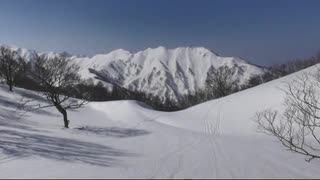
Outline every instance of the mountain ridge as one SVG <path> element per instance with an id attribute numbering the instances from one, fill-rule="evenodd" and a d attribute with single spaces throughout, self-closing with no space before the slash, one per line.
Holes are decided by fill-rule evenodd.
<path id="1" fill-rule="evenodd" d="M 239 77 L 241 84 L 245 83 L 251 76 L 262 73 L 264 69 L 237 57 L 222 57 L 203 47 L 179 47 L 171 50 L 161 46 L 157 48 L 148 48 L 144 50 L 133 53 L 122 49 L 113 51 L 107 54 L 100 54 L 96 55 L 91 58 L 75 58 L 71 59 L 80 66 L 80 73 L 83 78 L 98 78 L 104 81 L 135 91 L 139 91 L 159 96 L 165 98 L 178 99 L 185 95 L 194 93 L 198 90 L 204 88 L 206 78 L 210 67 L 218 68 L 222 66 L 227 66 L 230 68 L 234 68 L 236 72 L 235 76 Z"/>
<path id="2" fill-rule="evenodd" d="M 259 74 L 265 71 L 263 67 L 255 65 L 237 57 L 223 57 L 218 55 L 213 51 L 203 47 L 180 47 L 169 49 L 162 46 L 155 48 L 147 48 L 141 51 L 132 52 L 122 49 L 117 49 L 105 54 L 97 54 L 93 56 L 78 56 L 63 52 L 59 53 L 53 52 L 38 52 L 34 50 L 30 50 L 23 48 L 14 47 L 12 49 L 18 52 L 28 63 L 36 55 L 43 55 L 49 58 L 57 56 L 67 56 L 71 62 L 80 66 L 79 75 L 84 79 L 88 79 L 92 78 L 96 83 L 100 80 L 104 81 L 107 85 L 114 84 L 118 86 L 126 88 L 133 91 L 138 91 L 158 96 L 164 99 L 168 98 L 178 100 L 185 95 L 192 94 L 205 87 L 205 82 L 208 72 L 211 67 L 218 68 L 222 66 L 226 66 L 235 70 L 235 77 L 239 78 L 240 84 L 244 84 L 251 76 Z"/>

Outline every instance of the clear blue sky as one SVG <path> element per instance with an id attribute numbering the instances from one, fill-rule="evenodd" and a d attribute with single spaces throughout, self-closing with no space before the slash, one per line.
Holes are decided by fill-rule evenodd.
<path id="1" fill-rule="evenodd" d="M 50 0 L 0 0 L 0 43 L 4 43 L 44 51 L 67 51 L 71 53 L 91 55 L 97 53 L 105 53 L 118 48 L 135 51 L 150 47 L 164 46 L 170 48 L 181 46 L 203 46 L 213 50 L 224 56 L 238 56 L 257 64 L 265 65 L 283 61 L 293 58 L 308 57 L 320 50 L 320 0 L 191 0 Z"/>

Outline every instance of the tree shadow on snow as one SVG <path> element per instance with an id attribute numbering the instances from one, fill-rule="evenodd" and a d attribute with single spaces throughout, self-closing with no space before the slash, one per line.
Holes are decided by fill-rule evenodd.
<path id="1" fill-rule="evenodd" d="M 4 109 L 0 107 L 0 126 L 8 128 L 15 128 L 24 130 L 40 132 L 41 130 L 36 129 L 31 126 L 36 126 L 36 123 L 29 121 L 28 121 L 22 117 L 21 116 L 18 112 L 14 110 Z"/>
<path id="2" fill-rule="evenodd" d="M 111 147 L 95 143 L 72 139 L 38 134 L 40 132 L 48 132 L 37 128 L 37 123 L 26 119 L 29 113 L 53 115 L 50 111 L 45 109 L 27 113 L 25 116 L 20 116 L 24 113 L 17 108 L 21 105 L 18 101 L 9 99 L 6 97 L 0 95 L 0 151 L 0 155 L 5 155 L 6 159 L 27 157 L 30 156 L 36 156 L 44 158 L 68 162 L 77 162 L 108 167 L 121 165 L 119 159 L 122 157 L 132 157 L 138 155 L 133 153 Z M 81 129 L 78 130 L 83 130 L 87 132 L 117 137 L 126 137 L 142 135 L 148 133 L 148 131 L 132 129 L 112 128 L 108 129 L 98 128 L 87 128 Z M 36 99 L 40 102 L 42 97 L 20 90 L 18 93 L 25 97 Z M 5 127 L 5 129 L 1 128 L 1 127 Z M 0 163 L 2 161 L 0 157 Z"/>
<path id="3" fill-rule="evenodd" d="M 30 113 L 45 115 L 53 116 L 57 116 L 58 115 L 54 114 L 47 109 L 38 109 L 34 111 L 29 111 L 23 110 L 20 108 L 22 103 L 19 102 L 14 100 L 9 99 L 1 95 L 0 96 L 0 126 L 12 128 L 16 128 L 25 130 L 36 131 L 41 131 L 34 128 L 35 126 L 36 128 L 37 123 L 31 121 L 26 118 L 26 117 L 30 116 Z"/>
<path id="4" fill-rule="evenodd" d="M 6 85 L 0 84 L 0 90 L 5 91 L 6 91 L 12 94 L 18 94 L 23 97 L 26 98 L 32 99 L 35 100 L 42 102 L 46 102 L 46 100 L 39 92 L 27 90 L 27 89 L 14 88 L 12 93 L 8 91 L 8 87 Z"/>
<path id="5" fill-rule="evenodd" d="M 17 112 L 20 111 L 20 112 L 27 111 L 27 109 L 33 110 L 32 109 L 32 108 L 30 109 L 29 105 L 24 103 L 22 99 L 20 101 L 22 102 L 19 102 L 19 100 L 11 100 L 1 95 L 0 96 L 0 104 L 1 106 L 9 108 L 13 108 L 17 110 Z M 47 115 L 54 115 L 51 112 L 44 109 L 37 109 L 34 111 L 29 111 L 29 113 L 33 113 Z M 25 109 L 24 111 L 23 109 L 23 105 Z"/>
<path id="6" fill-rule="evenodd" d="M 16 102 L 17 101 L 12 101 L 6 97 L 5 97 L 1 95 L 0 96 L 0 105 L 4 106 L 5 107 L 12 108 L 16 108 L 20 107 L 22 103 Z"/>
<path id="7" fill-rule="evenodd" d="M 142 129 L 125 128 L 115 127 L 102 127 L 104 128 L 96 127 L 91 127 L 85 126 L 87 127 L 74 128 L 80 130 L 82 131 L 80 132 L 90 133 L 98 135 L 107 136 L 109 137 L 124 138 L 130 137 L 139 136 L 150 134 L 150 132 Z"/>
<path id="8" fill-rule="evenodd" d="M 13 157 L 38 156 L 44 158 L 63 161 L 70 162 L 79 162 L 93 165 L 104 166 L 108 167 L 120 165 L 118 158 L 124 156 L 135 156 L 136 154 L 129 153 L 124 151 L 107 146 L 102 145 L 94 143 L 65 138 L 53 137 L 44 135 L 34 134 L 27 133 L 10 130 L 0 130 L 0 148 L 3 154 Z"/>
<path id="9" fill-rule="evenodd" d="M 40 93 L 30 92 L 22 89 L 19 89 L 15 90 L 15 92 L 16 93 L 22 96 L 23 97 L 27 98 L 41 102 L 47 103 L 45 102 L 47 102 L 46 98 L 39 94 Z"/>

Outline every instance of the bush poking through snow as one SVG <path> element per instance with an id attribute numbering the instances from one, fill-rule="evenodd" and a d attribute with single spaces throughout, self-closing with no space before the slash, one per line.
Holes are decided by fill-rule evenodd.
<path id="1" fill-rule="evenodd" d="M 317 158 L 320 158 L 320 95 L 320 68 L 315 74 L 306 74 L 287 84 L 287 88 L 283 91 L 286 93 L 285 106 L 284 113 L 280 114 L 276 111 L 269 109 L 256 114 L 256 120 L 259 130 L 265 134 L 275 136 L 285 147 L 294 152 L 307 156 L 307 161 Z"/>

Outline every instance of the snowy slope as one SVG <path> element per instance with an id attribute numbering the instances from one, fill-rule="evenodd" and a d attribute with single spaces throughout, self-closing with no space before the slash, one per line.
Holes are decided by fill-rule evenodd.
<path id="1" fill-rule="evenodd" d="M 250 76 L 263 72 L 262 68 L 252 65 L 241 59 L 233 57 L 222 57 L 218 56 L 211 51 L 202 47 L 181 47 L 173 49 L 167 49 L 163 47 L 159 47 L 154 49 L 149 48 L 145 50 L 135 53 L 131 53 L 121 49 L 113 51 L 108 54 L 97 55 L 90 58 L 74 58 L 73 60 L 81 66 L 80 74 L 85 78 L 93 77 L 97 76 L 104 81 L 111 82 L 134 91 L 140 91 L 153 94 L 164 98 L 167 97 L 175 99 L 179 99 L 182 95 L 191 94 L 204 87 L 207 73 L 211 66 L 217 68 L 224 65 L 236 69 L 236 76 L 240 78 L 240 83 L 244 83 Z"/>
<path id="2" fill-rule="evenodd" d="M 144 92 L 164 98 L 179 99 L 182 95 L 191 94 L 204 87 L 208 71 L 211 66 L 217 68 L 224 65 L 236 70 L 235 76 L 240 79 L 240 83 L 244 83 L 248 80 L 250 76 L 264 72 L 263 68 L 253 65 L 241 59 L 234 57 L 221 57 L 206 48 L 200 47 L 181 47 L 173 49 L 167 49 L 163 47 L 159 47 L 154 49 L 149 48 L 135 53 L 132 53 L 122 49 L 115 50 L 107 54 L 99 54 L 92 57 L 88 57 L 74 56 L 65 52 L 61 53 L 47 52 L 37 53 L 50 58 L 57 56 L 64 55 L 71 58 L 73 63 L 79 64 L 80 68 L 79 73 L 83 79 L 93 78 L 98 77 L 106 82 L 113 83 L 131 90 Z M 14 47 L 17 52 L 28 61 L 37 54 L 34 50 L 30 50 Z"/>
<path id="3" fill-rule="evenodd" d="M 39 112 L 29 113 L 21 119 L 18 119 L 20 113 L 15 108 L 16 103 L 20 102 L 22 97 L 26 98 L 32 96 L 40 101 L 33 92 L 19 89 L 13 95 L 5 89 L 0 87 L 0 178 L 7 178 L 316 178 L 320 177 L 320 160 L 315 160 L 310 163 L 306 162 L 303 156 L 289 152 L 274 138 L 256 132 L 252 118 L 256 112 L 270 107 L 281 110 L 284 94 L 279 88 L 283 86 L 283 82 L 291 80 L 301 73 L 315 71 L 315 66 L 305 70 L 277 80 L 222 98 L 207 102 L 182 111 L 170 113 L 154 111 L 147 108 L 135 101 L 93 102 L 84 108 L 70 113 L 71 129 L 63 129 L 61 116 L 53 109 L 47 109 Z"/>

